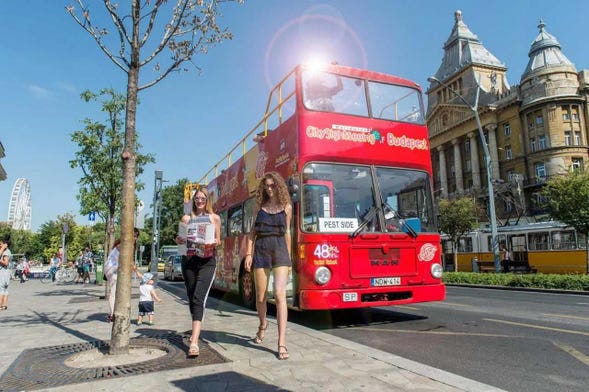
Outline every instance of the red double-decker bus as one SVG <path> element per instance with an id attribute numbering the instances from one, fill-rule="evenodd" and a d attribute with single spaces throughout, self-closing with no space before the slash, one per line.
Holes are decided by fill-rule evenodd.
<path id="1" fill-rule="evenodd" d="M 259 180 L 265 172 L 276 171 L 287 180 L 293 201 L 292 238 L 292 271 L 287 293 L 289 306 L 300 309 L 334 309 L 394 305 L 445 299 L 445 287 L 442 282 L 440 236 L 437 232 L 433 207 L 432 174 L 427 127 L 425 123 L 421 89 L 416 83 L 397 77 L 370 71 L 331 64 L 322 66 L 298 65 L 271 91 L 263 119 L 243 137 L 226 156 L 215 164 L 197 183 L 206 185 L 222 221 L 222 243 L 217 250 L 217 269 L 214 288 L 240 293 L 246 306 L 255 306 L 253 276 L 244 269 L 246 236 L 253 224 L 255 203 L 253 196 Z M 185 194 L 187 201 L 195 184 L 188 184 Z"/>

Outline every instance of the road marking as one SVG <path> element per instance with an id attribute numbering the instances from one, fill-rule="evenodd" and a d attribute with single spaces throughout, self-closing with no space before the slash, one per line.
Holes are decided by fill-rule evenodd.
<path id="1" fill-rule="evenodd" d="M 395 308 L 400 308 L 412 310 L 418 311 L 422 309 L 414 307 L 413 307 L 405 305 L 397 305 L 399 306 L 395 306 Z M 390 308 L 389 309 L 390 311 Z"/>
<path id="2" fill-rule="evenodd" d="M 555 345 L 572 356 L 586 365 L 589 366 L 589 356 L 586 355 L 577 350 L 571 346 L 566 345 L 553 342 L 554 346 Z"/>
<path id="3" fill-rule="evenodd" d="M 548 316 L 552 316 L 562 318 L 566 318 L 582 320 L 589 320 L 589 317 L 584 317 L 568 315 L 558 314 L 548 314 L 544 313 L 541 315 Z"/>
<path id="4" fill-rule="evenodd" d="M 447 304 L 452 306 L 465 307 L 472 307 L 472 305 L 465 304 L 453 303 L 454 302 L 443 301 L 442 304 Z"/>
<path id="5" fill-rule="evenodd" d="M 395 332 L 423 334 L 448 335 L 472 336 L 495 337 L 513 337 L 509 335 L 500 334 L 480 333 L 455 332 L 447 331 L 441 331 L 427 330 L 423 331 L 395 329 L 382 329 L 367 327 L 362 327 L 358 328 L 363 331 L 386 332 Z"/>
<path id="6" fill-rule="evenodd" d="M 538 329 L 548 330 L 566 333 L 573 334 L 577 334 L 587 336 L 589 336 L 589 332 L 577 331 L 551 327 L 542 326 L 538 325 L 522 323 L 508 321 L 504 320 L 490 319 L 482 319 L 488 321 L 507 324 L 520 326 Z"/>

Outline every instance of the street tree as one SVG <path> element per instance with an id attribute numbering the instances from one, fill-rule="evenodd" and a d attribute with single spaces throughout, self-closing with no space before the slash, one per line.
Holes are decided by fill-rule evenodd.
<path id="1" fill-rule="evenodd" d="M 83 0 L 74 0 L 78 8 L 73 5 L 66 6 L 67 12 L 95 41 L 104 54 L 127 75 L 127 83 L 124 150 L 122 154 L 123 170 L 120 254 L 113 325 L 109 350 L 111 354 L 123 354 L 129 352 L 130 299 L 131 289 L 131 268 L 134 250 L 133 229 L 135 202 L 135 175 L 137 159 L 135 152 L 137 99 L 139 92 L 156 84 L 173 72 L 188 69 L 183 65 L 195 65 L 193 58 L 198 54 L 206 54 L 211 47 L 233 37 L 231 33 L 217 24 L 220 4 L 232 0 L 178 0 L 168 2 L 163 0 L 132 0 L 123 5 L 107 0 L 102 1 L 113 28 L 94 24 L 93 16 Z M 140 79 L 141 69 L 145 80 Z M 163 57 L 167 51 L 169 57 Z"/>
<path id="2" fill-rule="evenodd" d="M 80 202 L 80 214 L 85 215 L 94 212 L 105 222 L 104 243 L 104 262 L 114 242 L 115 221 L 121 210 L 123 176 L 122 157 L 125 134 L 123 130 L 124 113 L 126 104 L 126 97 L 111 89 L 102 89 L 98 94 L 87 90 L 80 95 L 85 102 L 101 101 L 101 111 L 107 115 L 105 122 L 97 122 L 87 118 L 83 120 L 84 129 L 76 131 L 71 134 L 71 140 L 78 145 L 79 149 L 75 154 L 75 159 L 70 161 L 70 166 L 82 170 L 82 176 L 78 182 L 80 186 L 77 198 Z M 144 184 L 137 179 L 143 173 L 145 165 L 154 161 L 153 155 L 140 153 L 141 145 L 136 141 L 134 154 L 136 159 L 135 170 L 135 188 L 137 192 L 143 189 Z"/>
<path id="3" fill-rule="evenodd" d="M 572 227 L 579 233 L 584 234 L 585 240 L 587 271 L 589 274 L 589 167 L 584 170 L 575 170 L 564 175 L 555 176 L 549 179 L 542 191 L 545 202 L 545 206 L 549 209 L 551 217 Z"/>
<path id="4" fill-rule="evenodd" d="M 463 236 L 475 228 L 477 224 L 477 212 L 475 203 L 473 199 L 469 197 L 463 197 L 455 199 L 441 199 L 439 202 L 439 230 L 448 236 L 452 244 L 453 259 L 454 265 L 454 270 L 458 272 L 458 263 L 457 258 L 458 242 L 459 238 Z"/>

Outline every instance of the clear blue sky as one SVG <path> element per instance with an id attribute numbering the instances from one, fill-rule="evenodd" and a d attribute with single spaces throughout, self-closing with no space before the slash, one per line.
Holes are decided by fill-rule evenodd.
<path id="1" fill-rule="evenodd" d="M 531 43 L 538 33 L 538 20 L 543 17 L 547 31 L 557 37 L 565 54 L 579 70 L 589 68 L 589 54 L 586 30 L 589 1 L 574 0 L 563 6 L 554 1 L 530 0 L 484 2 L 449 0 L 343 0 L 335 1 L 295 0 L 246 0 L 244 5 L 228 4 L 222 7 L 224 16 L 217 21 L 231 29 L 235 37 L 194 60 L 204 71 L 174 74 L 159 84 L 141 93 L 137 119 L 137 128 L 144 151 L 156 154 L 156 163 L 147 167 L 141 180 L 147 184 L 140 196 L 148 213 L 153 196 L 154 170 L 163 170 L 165 179 L 174 182 L 183 176 L 195 181 L 252 127 L 261 119 L 270 88 L 295 65 L 308 59 L 317 52 L 344 65 L 362 67 L 411 79 L 427 88 L 427 77 L 435 73 L 442 59 L 444 43 L 451 32 L 455 10 L 462 10 L 463 20 L 493 54 L 508 67 L 508 81 L 517 84 L 527 63 Z M 70 141 L 70 133 L 82 128 L 81 120 L 87 117 L 97 121 L 105 119 L 96 107 L 82 102 L 79 97 L 82 91 L 111 87 L 125 92 L 125 76 L 98 48 L 94 41 L 64 12 L 69 0 L 2 1 L 0 16 L 0 139 L 7 152 L 1 162 L 8 174 L 8 180 L 0 182 L 0 221 L 7 220 L 9 199 L 14 182 L 21 176 L 30 180 L 32 193 L 32 228 L 35 232 L 42 224 L 67 212 L 75 213 L 79 224 L 88 224 L 87 216 L 80 216 L 76 195 L 80 170 L 68 167 L 77 147 Z M 101 2 L 88 0 L 97 14 L 101 9 Z"/>

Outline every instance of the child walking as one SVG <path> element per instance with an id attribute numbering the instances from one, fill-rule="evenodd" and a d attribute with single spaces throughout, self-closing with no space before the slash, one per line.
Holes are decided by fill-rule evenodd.
<path id="1" fill-rule="evenodd" d="M 147 325 L 154 325 L 153 317 L 154 315 L 154 300 L 160 303 L 162 302 L 155 292 L 153 277 L 152 273 L 147 272 L 141 276 L 141 283 L 139 288 L 140 294 L 139 302 L 138 307 L 138 312 L 137 325 L 141 325 L 143 321 L 143 318 L 146 314 L 148 317 Z"/>

